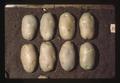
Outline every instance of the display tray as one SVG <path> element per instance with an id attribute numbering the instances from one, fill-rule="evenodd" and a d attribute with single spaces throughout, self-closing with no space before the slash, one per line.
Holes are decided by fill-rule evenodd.
<path id="1" fill-rule="evenodd" d="M 17 78 L 18 79 L 32 78 L 37 79 L 39 75 L 43 75 L 47 76 L 51 79 L 64 78 L 73 78 L 80 79 L 85 78 L 83 79 L 90 78 L 111 78 L 115 77 L 115 34 L 110 32 L 110 24 L 114 24 L 115 22 L 115 10 L 113 6 L 103 7 L 102 5 L 98 7 L 95 7 L 95 4 L 94 7 L 87 8 L 87 9 L 83 7 L 84 8 L 72 7 L 64 7 L 60 6 L 52 8 L 46 8 L 46 11 L 43 11 L 43 8 L 24 8 L 20 7 L 10 8 L 5 8 L 5 69 L 7 72 L 9 76 L 9 78 L 13 79 Z M 35 45 L 39 57 L 39 52 L 40 44 L 44 41 L 41 36 L 39 30 L 39 26 L 36 35 L 34 39 L 30 41 L 24 40 L 21 34 L 21 22 L 24 15 L 31 14 L 35 15 L 38 19 L 38 24 L 41 18 L 41 16 L 46 12 L 50 12 L 54 15 L 56 24 L 56 28 L 54 37 L 51 41 L 54 45 L 56 49 L 56 56 L 57 60 L 56 63 L 55 68 L 53 71 L 45 73 L 46 72 L 41 71 L 39 64 L 38 64 L 36 69 L 35 72 L 31 73 L 28 73 L 24 70 L 20 60 L 20 54 L 21 46 L 24 44 L 30 43 Z M 61 39 L 58 28 L 58 23 L 60 15 L 64 12 L 66 12 L 66 11 L 71 13 L 75 18 L 76 22 L 76 31 L 74 36 L 72 40 L 70 40 L 74 43 L 76 52 L 76 57 L 75 59 L 76 63 L 75 67 L 72 71 L 68 72 L 64 71 L 61 67 L 59 60 L 59 53 L 61 46 L 65 41 L 62 39 Z M 82 69 L 79 65 L 79 48 L 82 43 L 86 42 L 87 41 L 88 41 L 92 43 L 95 46 L 97 54 L 96 55 L 96 65 L 94 69 L 89 71 L 86 71 Z M 94 39 L 90 40 L 86 40 L 82 39 L 79 33 L 79 19 L 83 12 L 85 12 L 87 11 L 91 12 L 94 16 L 96 24 L 95 26 L 96 32 Z"/>

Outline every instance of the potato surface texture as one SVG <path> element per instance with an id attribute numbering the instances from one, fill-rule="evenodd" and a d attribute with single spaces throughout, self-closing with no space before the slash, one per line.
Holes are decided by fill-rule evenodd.
<path id="1" fill-rule="evenodd" d="M 88 42 L 85 43 L 80 46 L 79 60 L 80 65 L 84 70 L 88 70 L 92 69 L 95 63 L 95 50 L 92 44 Z"/>
<path id="2" fill-rule="evenodd" d="M 85 13 L 84 12 L 80 18 L 79 22 L 80 34 L 83 39 L 92 39 L 94 37 L 95 29 L 95 22 L 93 16 L 88 12 Z"/>
<path id="3" fill-rule="evenodd" d="M 41 19 L 40 24 L 40 31 L 41 35 L 44 40 L 51 40 L 53 38 L 55 27 L 55 21 L 53 15 L 50 13 L 44 13 Z"/>
<path id="4" fill-rule="evenodd" d="M 37 57 L 35 47 L 31 44 L 24 44 L 21 49 L 21 54 L 20 58 L 24 69 L 26 72 L 31 73 L 33 72 L 36 66 L 37 61 Z"/>
<path id="5" fill-rule="evenodd" d="M 31 15 L 25 15 L 22 20 L 22 25 L 20 26 L 22 26 L 21 30 L 23 38 L 27 40 L 32 40 L 35 35 L 35 34 L 37 27 L 37 18 L 36 20 L 35 16 Z"/>
<path id="6" fill-rule="evenodd" d="M 73 69 L 75 64 L 75 50 L 72 42 L 70 41 L 66 41 L 62 46 L 59 54 L 59 58 L 61 66 L 65 71 L 69 71 Z"/>
<path id="7" fill-rule="evenodd" d="M 66 12 L 62 14 L 59 19 L 59 30 L 61 38 L 65 40 L 69 40 L 73 38 L 75 31 L 75 18 L 68 12 Z"/>
<path id="8" fill-rule="evenodd" d="M 40 47 L 40 53 L 39 60 L 40 68 L 43 70 L 41 71 L 48 72 L 50 71 L 53 70 L 56 59 L 55 49 L 54 48 L 52 44 L 53 43 L 47 42 L 43 42 Z"/>

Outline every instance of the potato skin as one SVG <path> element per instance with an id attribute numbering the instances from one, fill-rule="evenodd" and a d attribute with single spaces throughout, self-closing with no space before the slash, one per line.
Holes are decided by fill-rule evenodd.
<path id="1" fill-rule="evenodd" d="M 73 16 L 68 12 L 63 13 L 60 17 L 59 22 L 59 28 L 60 36 L 63 38 L 61 39 L 68 40 L 72 39 L 75 32 L 75 20 Z"/>
<path id="2" fill-rule="evenodd" d="M 80 51 L 79 56 L 80 60 L 79 58 L 80 61 L 79 62 L 81 67 L 85 70 L 90 70 L 94 67 L 95 61 L 95 50 L 92 44 L 88 42 L 86 42 L 80 46 Z"/>
<path id="3" fill-rule="evenodd" d="M 36 54 L 37 56 L 36 51 L 34 45 L 30 44 L 24 44 L 21 48 L 21 56 L 20 57 L 22 64 L 23 67 L 26 72 L 31 73 L 33 72 L 36 66 L 37 61 L 37 57 Z"/>
<path id="4" fill-rule="evenodd" d="M 66 41 L 62 46 L 59 54 L 59 58 L 61 66 L 65 71 L 69 71 L 73 69 L 75 64 L 75 52 L 73 44 L 71 41 Z"/>
<path id="5" fill-rule="evenodd" d="M 48 72 L 50 71 L 53 70 L 56 59 L 55 49 L 54 48 L 52 44 L 53 43 L 47 42 L 43 42 L 40 47 L 40 53 L 39 60 L 40 68 L 43 70 L 41 71 Z"/>
<path id="6" fill-rule="evenodd" d="M 92 17 L 91 13 L 87 12 L 85 14 L 84 12 L 80 18 L 79 22 L 80 34 L 83 39 L 92 39 L 94 37 L 95 29 L 95 22 L 93 16 Z"/>
<path id="7" fill-rule="evenodd" d="M 53 38 L 55 26 L 55 21 L 53 16 L 49 11 L 48 13 L 44 13 L 41 19 L 40 24 L 40 31 L 41 35 L 44 40 L 51 40 Z"/>
<path id="8" fill-rule="evenodd" d="M 35 16 L 31 15 L 25 15 L 22 20 L 22 25 L 20 26 L 22 26 L 21 30 L 23 38 L 27 40 L 32 40 L 35 35 L 35 34 L 37 27 L 37 18 L 36 20 Z"/>

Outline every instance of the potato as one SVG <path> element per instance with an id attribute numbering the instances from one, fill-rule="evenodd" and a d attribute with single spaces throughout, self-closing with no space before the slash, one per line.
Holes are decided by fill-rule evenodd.
<path id="1" fill-rule="evenodd" d="M 52 44 L 53 43 L 47 42 L 43 42 L 40 47 L 40 53 L 39 60 L 40 68 L 43 70 L 41 71 L 48 72 L 50 71 L 53 70 L 56 59 L 55 49 L 54 48 Z"/>
<path id="2" fill-rule="evenodd" d="M 22 20 L 22 25 L 20 26 L 22 26 L 21 30 L 23 38 L 27 40 L 32 40 L 35 35 L 37 27 L 37 18 L 36 20 L 35 16 L 31 15 L 25 15 Z"/>
<path id="3" fill-rule="evenodd" d="M 61 39 L 68 40 L 72 39 L 75 32 L 75 20 L 73 16 L 68 12 L 63 13 L 60 17 L 59 22 L 59 28 L 60 36 L 63 38 Z"/>
<path id="4" fill-rule="evenodd" d="M 48 79 L 48 77 L 43 75 L 41 75 L 37 78 L 42 79 Z"/>
<path id="5" fill-rule="evenodd" d="M 55 21 L 53 15 L 50 13 L 44 13 L 41 19 L 40 24 L 40 31 L 41 35 L 44 40 L 51 40 L 53 38 L 55 26 Z"/>
<path id="6" fill-rule="evenodd" d="M 79 21 L 79 25 L 81 37 L 84 39 L 92 39 L 94 37 L 95 29 L 95 24 L 93 16 L 88 12 L 84 13 L 83 13 Z"/>
<path id="7" fill-rule="evenodd" d="M 80 59 L 79 63 L 80 61 L 80 66 L 85 70 L 90 70 L 94 67 L 95 61 L 95 50 L 92 44 L 88 42 L 85 43 L 80 46 L 80 53 L 79 54 L 80 58 L 79 61 Z"/>
<path id="8" fill-rule="evenodd" d="M 66 41 L 62 46 L 60 51 L 59 56 L 60 63 L 62 67 L 65 71 L 69 71 L 73 69 L 75 64 L 75 50 L 72 42 L 70 41 Z"/>
<path id="9" fill-rule="evenodd" d="M 33 72 L 36 66 L 37 60 L 37 56 L 36 51 L 34 45 L 30 44 L 24 44 L 21 48 L 21 54 L 20 58 L 24 69 L 26 72 L 31 73 Z"/>

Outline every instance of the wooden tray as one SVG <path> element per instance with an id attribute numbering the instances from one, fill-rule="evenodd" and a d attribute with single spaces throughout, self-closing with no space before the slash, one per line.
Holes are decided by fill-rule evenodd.
<path id="1" fill-rule="evenodd" d="M 5 9 L 5 69 L 8 73 L 9 74 L 9 78 L 20 78 L 18 79 L 27 78 L 35 78 L 37 79 L 39 75 L 45 75 L 49 77 L 50 79 L 65 78 L 75 78 L 80 79 L 85 78 L 111 78 L 115 77 L 115 34 L 110 32 L 110 24 L 114 24 L 115 22 L 115 11 L 114 6 L 110 5 L 76 5 L 78 6 L 72 5 L 74 6 L 68 5 L 61 5 L 45 6 L 46 5 L 38 6 L 40 5 L 32 7 L 30 6 L 22 6 L 8 7 L 8 5 Z M 26 43 L 31 43 L 35 45 L 37 49 L 38 53 L 39 52 L 39 48 L 41 43 L 44 41 L 41 36 L 39 30 L 39 28 L 35 38 L 31 41 L 24 40 L 22 37 L 21 32 L 21 21 L 23 16 L 27 14 L 31 14 L 35 15 L 38 19 L 38 24 L 41 17 L 45 12 L 50 12 L 54 14 L 56 21 L 56 30 L 55 35 L 52 41 L 51 41 L 54 45 L 56 49 L 57 55 L 56 54 L 57 59 L 57 63 L 56 66 L 54 70 L 48 73 L 46 73 L 42 72 L 39 65 L 38 66 L 35 72 L 34 72 L 30 74 L 25 72 L 21 64 L 20 57 L 20 50 L 22 45 Z M 61 68 L 58 56 L 60 56 L 58 54 L 60 50 L 61 46 L 65 41 L 62 39 L 60 37 L 58 30 L 58 23 L 59 17 L 64 11 L 70 12 L 75 17 L 76 21 L 76 32 L 74 37 L 71 41 L 75 44 L 76 54 L 76 63 L 75 67 L 71 72 L 67 72 L 65 71 Z M 97 61 L 95 69 L 90 71 L 84 71 L 79 65 L 79 46 L 86 41 L 88 41 L 90 42 L 96 46 L 97 54 Z M 84 11 L 88 11 L 90 12 L 94 15 L 96 22 L 96 29 L 97 33 L 94 39 L 92 40 L 86 40 L 82 39 L 79 33 L 79 27 L 78 22 L 79 24 L 79 19 L 83 12 L 86 12 Z M 45 8 L 47 9 L 42 9 Z"/>

